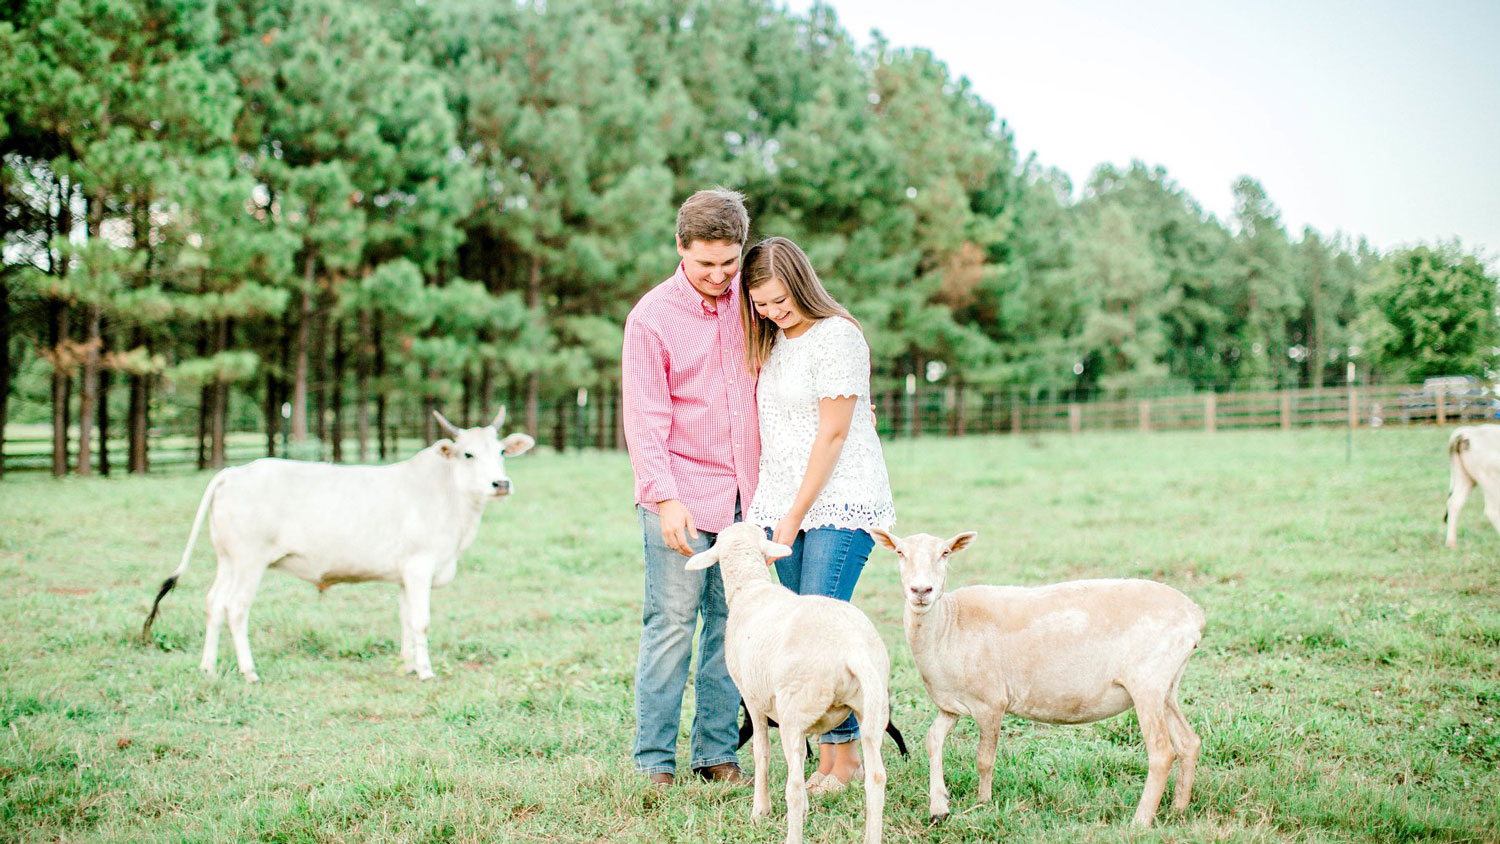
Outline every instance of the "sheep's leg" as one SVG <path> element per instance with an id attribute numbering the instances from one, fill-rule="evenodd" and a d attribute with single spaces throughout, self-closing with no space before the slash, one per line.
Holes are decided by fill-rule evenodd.
<path id="1" fill-rule="evenodd" d="M 942 819 L 949 814 L 949 796 L 945 785 L 943 767 L 943 749 L 947 736 L 957 722 L 958 714 L 940 710 L 929 731 L 926 740 L 926 747 L 929 758 L 930 772 L 930 791 L 929 812 L 933 819 Z"/>
<path id="2" fill-rule="evenodd" d="M 1173 747 L 1178 756 L 1178 775 L 1173 794 L 1172 808 L 1179 811 L 1185 809 L 1189 801 L 1197 762 L 1201 745 L 1201 741 L 1191 727 L 1181 710 L 1174 692 L 1166 701 L 1167 725 Z"/>
<path id="3" fill-rule="evenodd" d="M 786 786 L 787 818 L 787 830 L 785 844 L 802 844 L 804 824 L 808 806 L 808 798 L 805 788 L 806 738 L 808 723 L 792 724 L 783 719 L 780 724 L 780 738 L 788 770 Z"/>
<path id="4" fill-rule="evenodd" d="M 860 718 L 866 804 L 865 844 L 879 844 L 882 838 L 883 812 L 887 776 L 880 747 L 884 738 L 884 719 L 877 719 L 874 714 L 861 712 Z"/>
<path id="5" fill-rule="evenodd" d="M 1446 545 L 1451 548 L 1457 548 L 1457 532 L 1459 515 L 1475 484 L 1473 477 L 1466 471 L 1458 454 L 1452 454 L 1451 459 L 1451 474 L 1450 493 L 1447 504 L 1446 525 Z"/>
<path id="6" fill-rule="evenodd" d="M 1139 720 L 1148 756 L 1148 778 L 1133 819 L 1135 825 L 1144 827 L 1150 826 L 1163 796 L 1174 757 L 1163 693 L 1157 692 L 1150 694 L 1132 694 Z"/>
<path id="7" fill-rule="evenodd" d="M 979 780 L 978 801 L 982 803 L 991 801 L 992 795 L 993 774 L 996 762 L 998 741 L 1003 714 L 989 718 L 975 720 L 979 729 L 979 737 L 977 759 L 977 769 Z"/>
<path id="8" fill-rule="evenodd" d="M 767 717 L 765 713 L 750 711 L 747 704 L 747 711 L 751 718 L 753 730 L 752 737 L 752 751 L 754 767 L 754 794 L 752 814 L 752 820 L 759 819 L 770 812 L 769 784 L 769 746 Z"/>

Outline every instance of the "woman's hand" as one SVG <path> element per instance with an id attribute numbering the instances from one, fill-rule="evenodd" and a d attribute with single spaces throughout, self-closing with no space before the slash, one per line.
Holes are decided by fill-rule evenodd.
<path id="1" fill-rule="evenodd" d="M 796 539 L 800 530 L 801 518 L 788 514 L 779 521 L 773 530 L 772 541 L 776 543 L 791 547 Z"/>

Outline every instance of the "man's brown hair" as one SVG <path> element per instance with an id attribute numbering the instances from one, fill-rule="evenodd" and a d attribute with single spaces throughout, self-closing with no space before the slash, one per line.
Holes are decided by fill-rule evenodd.
<path id="1" fill-rule="evenodd" d="M 721 241 L 742 246 L 748 240 L 749 216 L 741 193 L 720 187 L 696 192 L 680 206 L 677 217 L 676 236 L 679 243 L 684 249 L 696 241 Z"/>

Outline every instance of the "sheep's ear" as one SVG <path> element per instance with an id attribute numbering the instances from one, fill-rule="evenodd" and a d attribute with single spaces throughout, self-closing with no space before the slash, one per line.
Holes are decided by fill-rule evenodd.
<path id="1" fill-rule="evenodd" d="M 899 538 L 882 529 L 876 528 L 871 530 L 872 536 L 878 544 L 892 551 L 899 551 Z"/>
<path id="2" fill-rule="evenodd" d="M 685 565 L 685 570 L 700 570 L 710 567 L 719 561 L 719 554 L 716 548 L 712 547 L 707 550 L 690 557 Z"/>
<path id="3" fill-rule="evenodd" d="M 763 555 L 769 560 L 773 560 L 786 557 L 792 555 L 792 549 L 785 545 L 773 542 L 771 540 L 762 538 L 760 542 L 760 547 Z"/>
<path id="4" fill-rule="evenodd" d="M 976 537 L 978 533 L 971 531 L 958 534 L 948 541 L 947 548 L 950 553 L 959 551 L 967 548 Z"/>
<path id="5" fill-rule="evenodd" d="M 517 456 L 531 449 L 535 444 L 534 439 L 525 433 L 514 433 L 504 438 L 501 442 L 503 455 L 509 457 Z"/>

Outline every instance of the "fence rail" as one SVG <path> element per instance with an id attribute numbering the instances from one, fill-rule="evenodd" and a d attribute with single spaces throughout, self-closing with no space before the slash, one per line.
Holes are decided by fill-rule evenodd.
<path id="1" fill-rule="evenodd" d="M 1084 401 L 931 388 L 913 393 L 890 392 L 877 396 L 878 427 L 883 437 L 1059 432 L 1076 434 L 1101 430 L 1175 431 L 1188 430 L 1288 429 L 1330 425 L 1367 426 L 1464 423 L 1500 420 L 1500 403 L 1491 391 L 1475 389 L 1453 393 L 1413 384 L 1191 394 L 1165 397 Z M 533 434 L 541 445 L 556 448 L 620 448 L 623 444 L 618 408 L 612 396 L 601 406 L 561 400 L 541 407 Z M 315 438 L 301 444 L 268 441 L 264 431 L 235 431 L 226 437 L 226 460 L 232 465 L 269 454 L 319 460 L 331 459 L 331 445 Z M 13 425 L 8 429 L 1 457 L 5 471 L 50 470 L 52 463 L 50 428 L 43 425 Z M 156 432 L 148 444 L 152 471 L 192 470 L 198 466 L 199 444 L 195 435 L 184 432 Z M 406 420 L 386 431 L 389 459 L 408 456 L 424 445 L 424 421 Z M 121 471 L 126 443 L 111 437 L 108 448 L 116 471 Z M 358 460 L 358 441 L 345 437 L 342 450 L 345 460 Z M 509 430 L 526 428 L 520 414 L 512 414 Z M 78 430 L 71 431 L 69 455 L 77 454 Z M 377 460 L 376 443 L 366 442 L 368 459 Z M 96 430 L 94 454 L 99 454 Z"/>

